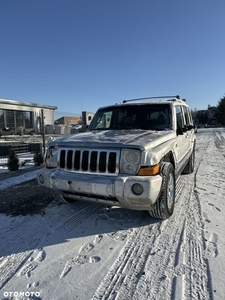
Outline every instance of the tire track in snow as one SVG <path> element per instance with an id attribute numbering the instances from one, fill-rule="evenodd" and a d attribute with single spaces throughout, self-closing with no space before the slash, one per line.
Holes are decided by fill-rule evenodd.
<path id="1" fill-rule="evenodd" d="M 6 258 L 4 258 L 0 266 L 0 289 L 10 280 L 23 265 L 29 258 L 32 255 L 33 251 L 25 251 L 25 252 L 17 254 L 12 255 Z"/>
<path id="2" fill-rule="evenodd" d="M 91 204 L 89 203 L 84 206 L 84 203 L 81 204 L 83 204 L 78 212 L 77 212 L 68 219 L 61 225 L 56 229 L 59 230 L 63 230 L 68 233 L 68 232 L 72 230 L 78 225 L 90 216 L 100 210 L 101 208 L 102 207 L 97 204 Z"/>
<path id="3" fill-rule="evenodd" d="M 225 141 L 224 132 L 219 131 L 215 131 L 215 139 L 214 141 L 216 146 L 224 157 L 225 157 Z"/>
<path id="4" fill-rule="evenodd" d="M 175 218 L 172 218 L 163 222 L 158 221 L 154 224 L 150 225 L 146 225 L 139 228 L 135 228 L 130 235 L 128 240 L 111 269 L 106 276 L 97 290 L 93 298 L 94 299 L 147 299 L 149 291 L 144 282 L 141 283 L 139 287 L 137 285 L 141 278 L 147 277 L 148 281 L 155 276 L 158 272 L 158 267 L 157 269 L 158 261 L 157 255 L 160 251 L 160 257 L 165 256 L 162 252 L 162 247 L 161 242 L 162 234 L 164 234 L 163 242 L 167 240 L 167 243 L 173 243 L 173 239 L 171 237 L 171 230 L 174 226 Z M 177 185 L 177 194 L 181 193 L 184 182 L 182 175 L 178 180 Z M 150 273 L 146 267 L 146 263 L 149 257 L 152 257 L 154 263 L 151 264 L 150 269 Z M 135 286 L 138 290 L 135 295 Z M 138 298 L 140 293 L 143 298 Z M 168 226 L 168 222 L 172 222 L 170 226 Z M 174 230 L 174 236 L 178 233 Z M 159 278 L 163 276 L 158 274 Z"/>
<path id="5" fill-rule="evenodd" d="M 189 191 L 183 175 L 179 178 L 183 183 L 183 188 L 185 183 L 185 194 L 181 187 L 178 195 L 175 208 L 175 214 L 169 219 L 161 223 L 160 234 L 157 238 L 153 246 L 153 255 L 150 255 L 147 259 L 145 268 L 146 270 L 145 275 L 139 281 L 134 294 L 133 299 L 171 299 L 175 290 L 177 290 L 177 282 L 176 278 L 179 273 L 179 255 L 183 256 L 181 247 L 185 223 L 185 218 L 189 203 Z"/>
<path id="6" fill-rule="evenodd" d="M 94 294 L 93 299 L 164 299 L 172 299 L 175 291 L 179 299 L 183 299 L 182 297 L 189 299 L 193 296 L 202 296 L 202 299 L 209 299 L 207 276 L 207 268 L 202 258 L 204 255 L 203 235 L 201 230 L 195 231 L 196 223 L 198 227 L 199 222 L 195 223 L 192 218 L 196 219 L 200 218 L 200 210 L 189 210 L 192 205 L 193 183 L 196 179 L 196 174 L 202 158 L 198 156 L 198 148 L 197 150 L 195 170 L 194 174 L 180 176 L 177 181 L 176 202 L 174 215 L 170 219 L 150 225 L 146 225 L 133 231 L 124 247 L 113 265 Z M 200 274 L 192 288 L 188 288 L 188 284 L 192 280 L 195 275 L 191 271 L 197 264 Z M 208 144 L 209 136 L 202 138 L 200 147 L 207 148 Z M 192 231 L 196 234 L 188 248 L 185 248 L 188 243 L 187 238 Z M 194 265 L 191 265 L 192 260 L 187 261 L 186 257 L 187 251 L 192 251 L 189 257 L 192 257 Z M 187 215 L 189 219 L 191 226 L 187 223 Z M 192 250 L 192 246 L 195 246 L 194 250 Z"/>
<path id="7" fill-rule="evenodd" d="M 210 293 L 210 283 L 208 277 L 208 267 L 205 260 L 205 246 L 203 230 L 203 219 L 201 213 L 200 204 L 193 187 L 189 197 L 190 205 L 189 205 L 186 213 L 182 246 L 182 256 L 179 265 L 181 280 L 182 291 L 181 295 L 181 299 L 202 299 L 206 300 L 211 298 Z"/>
<path id="8" fill-rule="evenodd" d="M 190 193 L 188 198 L 188 204 L 183 229 L 183 233 L 181 238 L 180 253 L 175 270 L 176 277 L 174 277 L 175 284 L 173 287 L 175 296 L 181 299 L 211 299 L 211 285 L 208 267 L 205 260 L 205 246 L 203 228 L 204 223 L 201 214 L 200 203 L 196 191 L 196 177 L 201 161 L 205 157 L 201 154 L 206 152 L 210 144 L 209 140 L 210 136 L 205 134 L 201 139 L 197 140 L 197 150 L 201 149 L 200 154 L 196 153 L 196 161 L 194 174 L 188 175 L 190 184 L 189 189 Z M 191 177 L 193 180 L 194 184 L 191 184 Z M 185 187 L 186 195 L 187 191 Z"/>
<path id="9" fill-rule="evenodd" d="M 145 263 L 146 258 L 149 254 L 149 247 L 139 247 L 140 243 L 147 242 L 150 238 L 152 241 L 155 237 L 150 235 L 151 231 L 146 232 L 145 227 L 141 227 L 138 229 L 136 229 L 132 232 L 128 241 L 122 250 L 113 266 L 106 276 L 96 292 L 93 299 L 116 299 L 116 295 L 122 299 L 123 299 L 126 294 L 127 299 L 131 299 L 128 292 L 132 291 L 136 283 L 136 278 L 142 274 Z M 154 225 L 154 227 L 160 226 L 159 223 Z"/>
<path id="10" fill-rule="evenodd" d="M 175 278 L 180 280 L 175 296 L 179 295 L 178 289 L 181 287 L 179 299 L 205 299 L 203 300 L 211 299 L 211 285 L 208 266 L 205 260 L 205 245 L 203 229 L 204 224 L 197 192 L 196 191 L 196 177 L 201 163 L 204 158 L 204 154 L 207 150 L 210 144 L 210 135 L 203 134 L 197 140 L 195 169 L 194 174 L 189 175 L 190 178 L 194 177 L 193 183 L 190 187 L 189 203 L 186 214 L 184 225 L 184 229 L 181 247 L 182 251 L 178 263 L 176 271 L 178 276 Z"/>

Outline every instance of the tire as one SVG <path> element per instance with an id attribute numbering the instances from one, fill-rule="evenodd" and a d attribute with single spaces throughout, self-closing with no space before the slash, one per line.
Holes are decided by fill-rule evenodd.
<path id="1" fill-rule="evenodd" d="M 193 149 L 192 153 L 188 161 L 188 162 L 183 171 L 183 173 L 187 174 L 191 174 L 194 170 L 195 156 L 195 149 Z"/>
<path id="2" fill-rule="evenodd" d="M 159 197 L 152 207 L 152 208 L 149 212 L 150 216 L 160 219 L 164 220 L 167 219 L 173 214 L 175 202 L 175 191 L 176 187 L 175 178 L 175 174 L 174 169 L 171 163 L 165 162 L 164 164 L 163 162 L 160 171 L 160 173 L 162 177 L 162 182 L 161 191 Z"/>

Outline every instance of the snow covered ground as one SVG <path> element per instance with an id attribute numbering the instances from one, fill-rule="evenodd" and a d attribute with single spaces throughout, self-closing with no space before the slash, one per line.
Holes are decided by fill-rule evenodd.
<path id="1" fill-rule="evenodd" d="M 161 299 L 224 299 L 225 291 L 225 286 L 223 282 L 225 277 L 225 199 L 225 128 L 215 129 L 199 129 L 197 135 L 196 161 L 194 174 L 180 176 L 177 182 L 177 195 L 174 215 L 169 219 L 162 222 L 149 217 L 146 212 L 136 212 L 114 207 L 112 209 L 89 203 L 77 202 L 73 204 L 62 204 L 59 196 L 46 209 L 44 214 L 40 215 L 11 217 L 0 213 L 0 299 L 34 299 L 38 300 L 65 299 Z M 35 171 L 12 178 L 0 181 L 0 190 L 23 181 L 35 178 Z"/>

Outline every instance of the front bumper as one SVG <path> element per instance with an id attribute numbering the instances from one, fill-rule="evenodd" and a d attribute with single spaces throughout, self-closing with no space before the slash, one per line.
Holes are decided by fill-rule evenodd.
<path id="1" fill-rule="evenodd" d="M 151 205 L 155 203 L 160 193 L 162 181 L 162 177 L 160 175 L 150 176 L 127 176 L 123 175 L 113 176 L 109 176 L 82 174 L 77 174 L 57 169 L 49 169 L 43 168 L 37 171 L 37 180 L 39 184 L 57 191 L 63 195 L 71 199 L 91 201 L 108 205 L 117 205 L 126 208 L 136 210 L 151 210 Z M 132 192 L 132 186 L 137 183 L 141 184 L 143 188 L 143 192 L 141 195 L 137 195 Z"/>

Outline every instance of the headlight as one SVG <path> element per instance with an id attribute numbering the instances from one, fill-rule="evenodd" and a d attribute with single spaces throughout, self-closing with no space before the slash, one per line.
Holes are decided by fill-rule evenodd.
<path id="1" fill-rule="evenodd" d="M 57 161 L 58 147 L 49 147 L 46 152 L 45 157 L 45 166 L 48 168 L 56 168 L 57 166 Z"/>
<path id="2" fill-rule="evenodd" d="M 122 149 L 121 153 L 120 168 L 120 173 L 122 173 L 134 175 L 138 172 L 140 165 L 141 153 L 139 150 L 127 149 Z"/>

